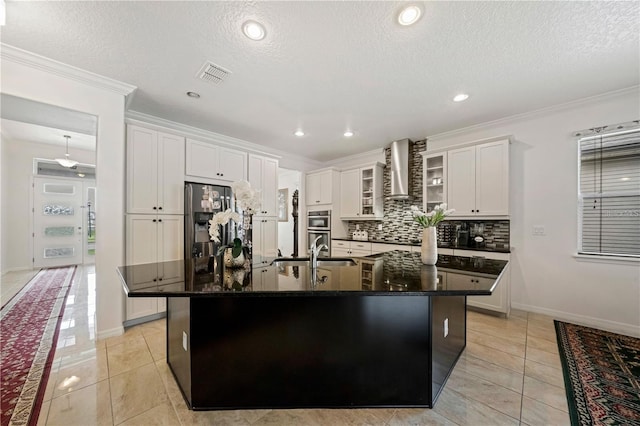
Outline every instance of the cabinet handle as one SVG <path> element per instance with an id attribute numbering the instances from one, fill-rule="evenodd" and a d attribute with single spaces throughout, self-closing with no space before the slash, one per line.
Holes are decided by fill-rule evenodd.
<path id="1" fill-rule="evenodd" d="M 319 203 L 320 201 L 321 200 L 316 200 L 316 203 Z"/>

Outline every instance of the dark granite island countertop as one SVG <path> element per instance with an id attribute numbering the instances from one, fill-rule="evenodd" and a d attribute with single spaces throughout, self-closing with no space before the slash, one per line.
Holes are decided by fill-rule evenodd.
<path id="1" fill-rule="evenodd" d="M 118 267 L 124 288 L 129 297 L 214 297 L 258 295 L 262 296 L 311 295 L 321 293 L 325 296 L 335 293 L 351 293 L 355 295 L 405 295 L 409 294 L 424 295 L 490 295 L 506 265 L 506 261 L 458 256 L 439 255 L 436 266 L 422 265 L 419 254 L 399 250 L 354 259 L 358 260 L 361 265 L 336 267 L 322 266 L 319 276 L 324 276 L 323 271 L 330 273 L 332 279 L 311 286 L 309 270 L 303 267 L 288 267 L 279 269 L 277 274 L 268 274 L 266 280 L 262 273 L 265 267 L 225 270 L 201 280 L 189 268 L 188 261 L 175 261 Z M 445 273 L 466 276 L 469 280 L 446 280 Z M 161 281 L 156 279 L 158 269 L 173 272 Z M 372 281 L 367 278 L 368 272 L 377 273 Z M 363 268 L 362 263 L 373 266 Z"/>
<path id="2" fill-rule="evenodd" d="M 324 282 L 311 286 L 307 267 L 271 267 L 198 275 L 182 261 L 118 268 L 129 297 L 167 296 L 167 361 L 189 407 L 194 410 L 278 408 L 432 407 L 466 344 L 466 296 L 489 294 L 498 284 L 508 262 L 441 255 L 436 266 L 422 266 L 418 252 L 395 251 L 356 259 L 357 266 L 317 269 Z M 163 281 L 152 281 L 162 275 Z"/>

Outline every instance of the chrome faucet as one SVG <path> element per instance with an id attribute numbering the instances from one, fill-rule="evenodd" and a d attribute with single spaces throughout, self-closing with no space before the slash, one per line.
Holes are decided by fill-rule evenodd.
<path id="1" fill-rule="evenodd" d="M 314 286 L 317 282 L 317 266 L 318 256 L 321 250 L 329 248 L 326 244 L 322 244 L 319 246 L 317 246 L 317 242 L 323 237 L 319 235 L 313 242 L 310 247 L 310 257 L 311 277 L 311 281 Z"/>

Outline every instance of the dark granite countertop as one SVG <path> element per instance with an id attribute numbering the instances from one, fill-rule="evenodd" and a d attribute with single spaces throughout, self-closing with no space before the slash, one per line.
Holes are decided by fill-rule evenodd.
<path id="1" fill-rule="evenodd" d="M 510 253 L 510 247 L 503 244 L 499 245 L 477 245 L 477 243 L 473 242 L 476 245 L 464 246 L 458 246 L 449 244 L 445 245 L 440 245 L 437 247 L 442 248 L 460 250 L 464 250 L 481 251 L 503 253 Z M 337 238 L 333 237 L 332 240 L 337 240 L 359 242 L 377 243 L 384 244 L 402 245 L 411 246 L 420 246 L 422 242 L 416 240 L 401 242 L 394 240 L 383 240 L 379 239 L 359 240 L 347 237 Z"/>
<path id="2" fill-rule="evenodd" d="M 325 281 L 311 286 L 309 267 L 281 267 L 273 266 L 254 268 L 226 269 L 218 260 L 209 262 L 211 269 L 208 274 L 195 273 L 191 263 L 184 260 L 118 267 L 118 271 L 124 288 L 129 297 L 176 297 L 271 296 L 321 295 L 325 296 L 352 295 L 390 295 L 403 294 L 444 296 L 459 295 L 490 295 L 507 265 L 506 261 L 458 256 L 439 255 L 437 265 L 423 265 L 420 260 L 420 254 L 398 250 L 357 258 L 358 266 L 322 267 L 318 269 L 318 277 L 327 277 Z"/>

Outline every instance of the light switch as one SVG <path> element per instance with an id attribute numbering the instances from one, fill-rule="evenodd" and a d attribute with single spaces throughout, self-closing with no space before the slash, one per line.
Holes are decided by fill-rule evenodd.
<path id="1" fill-rule="evenodd" d="M 378 224 L 377 230 L 378 229 L 380 231 L 384 230 L 383 229 L 383 225 L 382 224 Z"/>
<path id="2" fill-rule="evenodd" d="M 534 225 L 532 231 L 532 235 L 537 236 L 542 236 L 546 235 L 544 225 Z"/>

